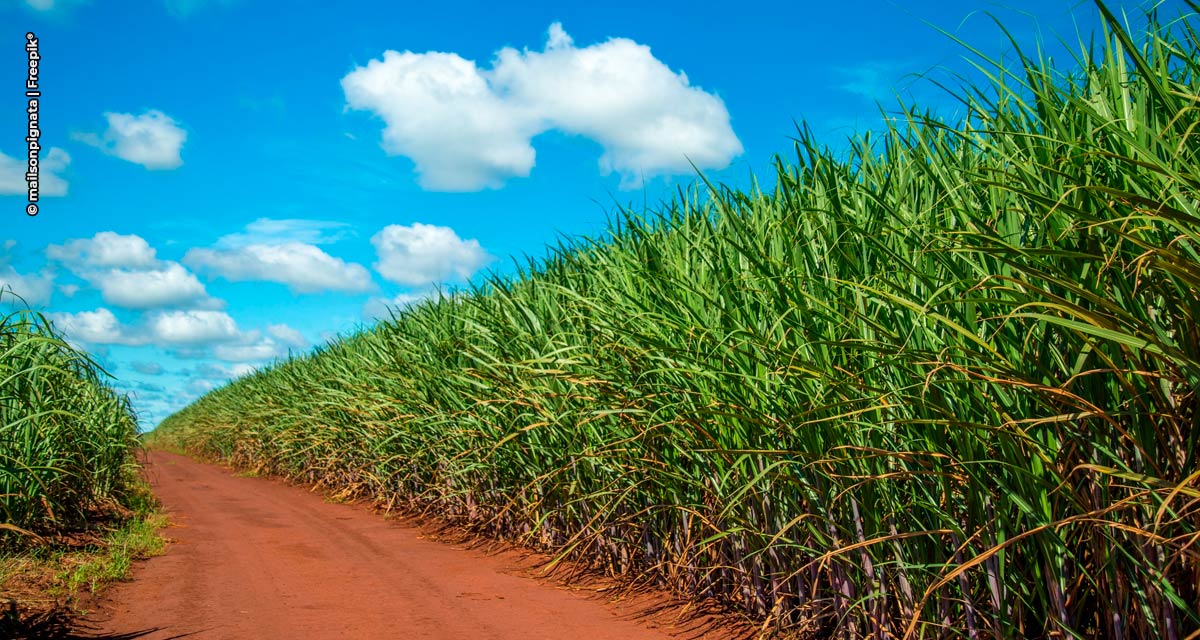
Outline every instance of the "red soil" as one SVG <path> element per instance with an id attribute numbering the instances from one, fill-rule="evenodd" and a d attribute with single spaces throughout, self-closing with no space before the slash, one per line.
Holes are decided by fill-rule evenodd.
<path id="1" fill-rule="evenodd" d="M 176 526 L 166 532 L 174 541 L 165 554 L 135 566 L 132 581 L 116 585 L 84 625 L 94 637 L 161 639 L 181 638 L 301 640 L 344 638 L 517 639 L 624 640 L 675 638 L 730 638 L 734 633 L 709 619 L 680 621 L 660 596 L 607 603 L 594 591 L 572 590 L 528 576 L 527 554 L 490 552 L 430 540 L 420 529 L 384 519 L 364 506 L 330 503 L 320 495 L 277 480 L 234 476 L 230 471 L 157 450 L 149 455 L 148 476 Z"/>

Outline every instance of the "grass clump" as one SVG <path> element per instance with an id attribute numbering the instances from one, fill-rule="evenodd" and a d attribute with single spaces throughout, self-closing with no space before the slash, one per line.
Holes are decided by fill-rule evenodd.
<path id="1" fill-rule="evenodd" d="M 167 524 L 167 516 L 155 507 L 150 509 L 136 511 L 134 516 L 123 521 L 118 527 L 104 535 L 99 542 L 87 548 L 84 554 L 68 562 L 60 560 L 59 564 L 66 566 L 56 574 L 56 580 L 61 586 L 62 592 L 51 590 L 72 599 L 81 593 L 96 594 L 107 584 L 120 580 L 127 576 L 134 560 L 160 555 L 164 551 L 166 540 L 158 534 Z"/>
<path id="2" fill-rule="evenodd" d="M 1107 28 L 1098 45 L 1081 45 L 1077 68 L 1062 74 L 1043 59 L 1025 56 L 1012 68 L 980 62 L 991 83 L 961 91 L 966 118 L 948 123 L 910 107 L 881 134 L 861 135 L 845 157 L 833 155 L 802 130 L 793 160 L 778 159 L 772 190 L 686 192 L 652 218 L 625 213 L 605 239 L 562 244 L 522 273 L 409 308 L 390 321 L 217 389 L 162 423 L 158 438 L 240 464 L 458 518 L 483 530 L 668 585 L 679 593 L 726 602 L 774 627 L 835 638 L 1195 638 L 1200 626 L 1200 432 L 1200 48 L 1194 3 L 1191 12 L 1167 26 L 1151 15 L 1145 31 L 1131 32 L 1102 6 Z"/>

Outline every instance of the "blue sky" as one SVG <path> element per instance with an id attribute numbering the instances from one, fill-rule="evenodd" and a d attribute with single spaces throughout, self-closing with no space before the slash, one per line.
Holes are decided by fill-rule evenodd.
<path id="1" fill-rule="evenodd" d="M 711 179 L 745 185 L 753 172 L 767 180 L 773 153 L 789 154 L 796 121 L 808 122 L 822 141 L 836 148 L 854 131 L 876 126 L 898 94 L 950 114 L 956 106 L 931 81 L 972 73 L 963 49 L 938 27 L 997 57 L 1012 48 L 985 12 L 998 16 L 1025 48 L 1041 39 L 1065 61 L 1056 41 L 1098 31 L 1097 13 L 1090 3 L 957 1 L 801 3 L 627 2 L 534 4 L 361 2 L 343 6 L 309 0 L 280 3 L 251 0 L 0 0 L 0 88 L 0 149 L 0 287 L 10 287 L 52 318 L 71 340 L 97 354 L 122 389 L 132 392 L 145 429 L 223 381 L 367 324 L 390 305 L 404 305 L 438 286 L 459 286 L 491 270 L 502 272 L 561 237 L 599 234 L 616 205 L 656 204 L 695 180 L 693 162 Z M 41 58 L 42 195 L 39 216 L 25 216 L 26 31 L 37 34 Z M 1145 2 L 1109 2 L 1136 15 Z M 1182 4 L 1166 4 L 1163 14 L 1176 17 Z"/>

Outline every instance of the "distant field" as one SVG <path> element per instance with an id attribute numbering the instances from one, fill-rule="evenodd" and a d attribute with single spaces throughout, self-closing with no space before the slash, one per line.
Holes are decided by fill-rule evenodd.
<path id="1" fill-rule="evenodd" d="M 583 560 L 614 573 L 648 578 L 693 598 L 722 600 L 772 627 L 836 638 L 1195 638 L 1200 628 L 1200 429 L 1200 41 L 1196 14 L 1131 33 L 1106 12 L 1108 32 L 1080 45 L 1074 67 L 1055 69 L 1035 55 L 1008 69 L 978 60 L 993 83 L 960 90 L 965 119 L 943 123 L 912 106 L 884 131 L 858 137 L 849 152 L 833 155 L 802 130 L 792 159 L 779 158 L 775 185 L 747 193 L 717 186 L 683 194 L 657 212 L 622 212 L 605 238 L 559 245 L 520 274 L 399 311 L 393 320 L 231 383 L 164 421 L 157 441 L 405 508 L 424 509 L 492 534 Z M 19 503 L 16 523 L 45 519 L 36 501 Z"/>

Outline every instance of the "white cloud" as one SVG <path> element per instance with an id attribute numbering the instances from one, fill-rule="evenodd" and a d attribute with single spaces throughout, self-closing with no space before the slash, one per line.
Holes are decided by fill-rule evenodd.
<path id="1" fill-rule="evenodd" d="M 66 151 L 57 147 L 52 147 L 39 157 L 39 197 L 56 197 L 65 196 L 68 191 L 68 182 L 59 174 L 69 166 L 71 159 Z M 25 176 L 28 168 L 27 160 L 23 157 L 19 159 L 0 152 L 0 195 L 27 195 L 28 187 Z"/>
<path id="2" fill-rule="evenodd" d="M 46 250 L 47 257 L 75 267 L 110 268 L 154 268 L 157 263 L 155 250 L 142 237 L 135 235 L 123 235 L 108 231 L 96 233 L 91 239 L 73 239 L 61 245 L 49 245 Z"/>
<path id="3" fill-rule="evenodd" d="M 54 324 L 70 341 L 92 345 L 129 345 L 133 346 L 145 344 L 146 340 L 121 323 L 111 311 L 105 308 L 100 308 L 95 310 L 76 313 L 51 313 L 47 315 Z"/>
<path id="4" fill-rule="evenodd" d="M 101 135 L 90 133 L 74 135 L 75 139 L 98 148 L 109 154 L 152 170 L 173 169 L 182 165 L 180 151 L 187 138 L 187 132 L 174 120 L 159 110 L 149 110 L 140 115 L 109 112 L 104 114 L 108 124 L 107 130 Z"/>
<path id="5" fill-rule="evenodd" d="M 269 325 L 265 336 L 262 331 L 254 330 L 235 334 L 233 339 L 225 340 L 213 346 L 212 355 L 221 361 L 236 363 L 232 368 L 219 365 L 203 365 L 199 371 L 211 374 L 219 370 L 235 377 L 254 369 L 253 363 L 262 363 L 287 356 L 291 350 L 306 347 L 309 343 L 298 331 L 285 324 Z"/>
<path id="6" fill-rule="evenodd" d="M 685 73 L 676 73 L 652 55 L 650 48 L 627 39 L 613 39 L 601 44 L 577 49 L 558 22 L 550 27 L 550 36 L 545 53 L 501 49 L 493 73 L 493 82 L 532 109 L 540 109 L 553 128 L 590 137 L 606 149 L 600 161 L 602 170 L 622 173 L 627 186 L 640 186 L 640 174 L 654 175 L 692 172 L 692 163 L 702 169 L 721 169 L 743 150 L 731 127 L 729 114 L 720 98 L 690 85 Z"/>
<path id="7" fill-rule="evenodd" d="M 361 265 L 347 262 L 331 255 L 316 245 L 334 243 L 351 234 L 352 230 L 346 223 L 320 220 L 261 218 L 247 225 L 243 231 L 221 237 L 213 248 L 198 248 L 190 250 L 184 257 L 184 262 L 197 270 L 202 270 L 231 281 L 266 281 L 283 283 L 296 293 L 314 293 L 324 291 L 365 292 L 374 287 L 369 271 Z"/>
<path id="8" fill-rule="evenodd" d="M 219 301 L 208 297 L 204 287 L 195 276 L 178 263 L 168 262 L 158 269 L 146 270 L 115 269 L 97 272 L 83 276 L 99 289 L 104 300 L 110 304 L 129 309 L 146 309 L 175 306 L 193 306 L 210 308 L 222 305 Z"/>
<path id="9" fill-rule="evenodd" d="M 44 306 L 50 302 L 54 287 L 51 273 L 43 272 L 37 275 L 24 275 L 18 272 L 12 266 L 0 263 L 0 290 L 5 292 L 0 298 L 0 302 L 10 303 L 14 301 L 9 298 L 9 293 L 14 294 L 22 298 L 25 304 L 34 307 Z"/>
<path id="10" fill-rule="evenodd" d="M 370 290 L 372 286 L 370 273 L 362 266 L 335 258 L 314 245 L 295 242 L 282 244 L 256 244 L 228 250 L 192 249 L 184 256 L 184 262 L 194 268 L 210 272 L 231 281 L 243 281 L 252 280 L 277 282 L 287 285 L 293 292 L 312 293 L 323 291 L 361 292 Z"/>
<path id="11" fill-rule="evenodd" d="M 676 73 L 652 55 L 649 47 L 621 37 L 579 49 L 558 23 L 551 25 L 544 51 L 500 49 L 491 69 L 484 69 L 454 53 L 433 52 L 421 53 L 390 51 L 347 74 L 341 82 L 349 108 L 373 112 L 384 120 L 383 147 L 387 153 L 409 157 L 415 162 L 422 188 L 443 191 L 471 191 L 502 186 L 508 178 L 527 176 L 535 163 L 532 137 L 551 129 L 592 138 L 604 147 L 600 170 L 622 174 L 622 187 L 639 187 L 642 176 L 692 172 L 692 162 L 700 169 L 723 169 L 743 148 L 731 127 L 729 113 L 720 98 L 691 85 L 685 73 Z"/>
<path id="12" fill-rule="evenodd" d="M 534 165 L 535 152 L 530 139 L 538 133 L 537 120 L 495 94 L 473 62 L 452 53 L 417 53 L 386 51 L 382 60 L 374 60 L 350 73 L 341 82 L 351 108 L 373 111 L 384 120 L 383 145 L 387 153 L 407 156 L 415 161 L 421 185 L 426 189 L 442 191 L 472 191 L 484 188 L 498 188 L 510 177 L 527 176 Z"/>
<path id="13" fill-rule="evenodd" d="M 270 337 L 263 336 L 254 331 L 244 335 L 242 341 L 238 343 L 217 345 L 214 349 L 214 354 L 218 359 L 228 362 L 241 363 L 266 361 L 286 356 L 288 352 L 287 346 Z"/>
<path id="14" fill-rule="evenodd" d="M 269 325 L 267 331 L 269 335 L 286 345 L 295 348 L 303 348 L 309 345 L 308 340 L 297 330 L 285 324 Z"/>
<path id="15" fill-rule="evenodd" d="M 146 319 L 146 329 L 155 344 L 192 346 L 235 341 L 241 336 L 236 323 L 228 314 L 218 311 L 202 310 L 156 312 Z"/>
<path id="16" fill-rule="evenodd" d="M 230 376 L 236 378 L 255 372 L 259 368 L 253 365 L 244 363 L 238 363 L 230 367 Z"/>
<path id="17" fill-rule="evenodd" d="M 190 392 L 197 394 L 204 394 L 216 388 L 216 384 L 209 380 L 197 378 L 192 380 L 188 383 L 187 388 Z"/>
<path id="18" fill-rule="evenodd" d="M 389 225 L 372 237 L 371 241 L 379 258 L 374 267 L 386 279 L 403 285 L 418 286 L 453 280 L 466 280 L 492 259 L 476 240 L 463 240 L 450 228 L 414 222 L 413 226 Z"/>
<path id="19" fill-rule="evenodd" d="M 391 318 L 393 311 L 399 311 L 438 294 L 434 290 L 418 293 L 406 292 L 389 299 L 384 297 L 372 297 L 363 305 L 363 315 L 366 320 L 371 321 L 387 320 Z"/>
<path id="20" fill-rule="evenodd" d="M 264 336 L 259 330 L 241 332 L 234 319 L 224 312 L 204 310 L 162 311 L 145 314 L 138 325 L 124 325 L 108 308 L 76 313 L 52 313 L 48 315 L 55 325 L 73 343 L 90 346 L 102 345 L 151 346 L 170 349 L 178 357 L 208 358 L 213 356 L 229 362 L 260 362 L 287 355 L 288 347 L 303 339 L 295 330 L 285 325 L 273 325 L 269 330 L 273 337 Z M 134 361 L 131 366 L 135 371 L 148 375 L 162 375 L 164 368 L 156 362 Z M 222 374 L 239 375 L 251 369 L 241 365 L 221 368 Z M 207 375 L 203 369 L 196 374 Z"/>
<path id="21" fill-rule="evenodd" d="M 255 343 L 244 345 L 222 345 L 215 348 L 214 352 L 217 358 L 229 362 L 240 363 L 269 360 L 286 355 L 286 351 L 282 349 L 280 345 L 269 339 L 265 339 Z"/>
<path id="22" fill-rule="evenodd" d="M 221 237 L 216 244 L 220 248 L 237 248 L 259 244 L 283 244 L 291 242 L 318 245 L 334 243 L 352 234 L 352 230 L 349 224 L 341 222 L 305 219 L 281 219 L 259 218 L 246 226 L 243 232 L 231 234 Z"/>
<path id="23" fill-rule="evenodd" d="M 144 239 L 136 235 L 123 235 L 108 231 L 95 234 L 92 238 L 71 240 L 61 245 L 49 245 L 45 252 L 49 259 L 66 265 L 71 271 L 97 289 L 108 304 L 131 309 L 147 309 L 163 307 L 187 307 L 213 309 L 223 307 L 223 302 L 209 297 L 204 287 L 193 274 L 177 262 L 157 260 L 155 249 Z"/>
<path id="24" fill-rule="evenodd" d="M 245 363 L 240 363 L 229 366 L 218 363 L 206 363 L 198 366 L 194 371 L 184 371 L 184 375 L 197 376 L 211 380 L 224 380 L 244 376 L 257 370 L 256 366 Z"/>

